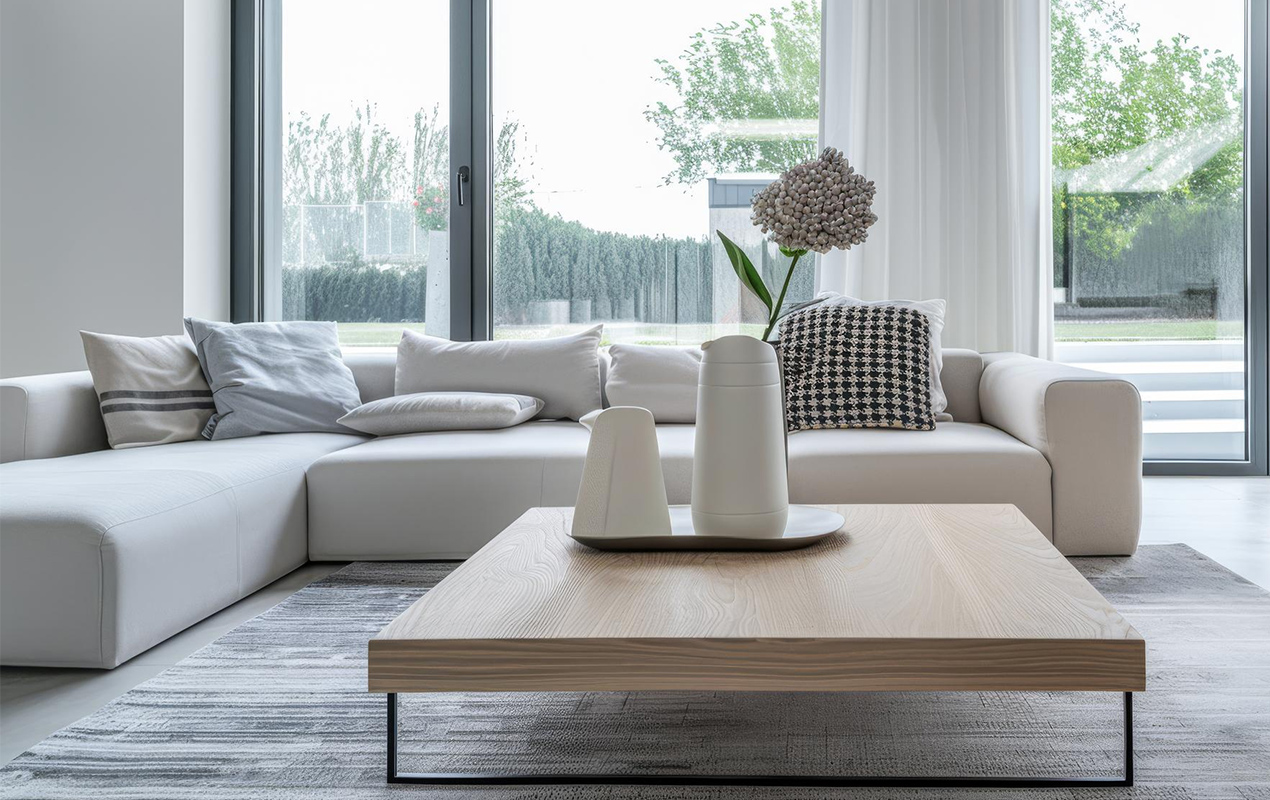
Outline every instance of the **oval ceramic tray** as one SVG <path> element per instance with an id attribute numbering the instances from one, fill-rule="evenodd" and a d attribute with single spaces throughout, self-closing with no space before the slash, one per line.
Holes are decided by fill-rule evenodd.
<path id="1" fill-rule="evenodd" d="M 581 543 L 596 549 L 614 551 L 683 550 L 730 550 L 775 551 L 791 550 L 809 546 L 824 539 L 840 530 L 845 522 L 843 516 L 833 511 L 809 506 L 791 505 L 785 532 L 781 538 L 759 539 L 696 535 L 693 529 L 690 505 L 670 506 L 672 533 L 668 536 L 661 535 L 613 538 L 603 537 L 571 537 Z"/>

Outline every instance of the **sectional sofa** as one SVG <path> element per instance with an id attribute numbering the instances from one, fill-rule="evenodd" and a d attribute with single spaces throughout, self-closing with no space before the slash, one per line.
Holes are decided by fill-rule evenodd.
<path id="1" fill-rule="evenodd" d="M 574 504 L 589 436 L 577 422 L 542 421 L 500 430 L 429 433 L 377 439 L 330 433 L 283 434 L 212 442 L 200 441 L 109 451 L 89 372 L 76 372 L 0 381 L 0 547 L 0 662 L 8 664 L 112 668 L 310 560 L 401 559 L 463 559 L 530 507 Z M 929 433 L 897 430 L 822 430 L 789 436 L 790 499 L 797 503 L 1014 503 L 1066 555 L 1132 554 L 1140 523 L 1141 410 L 1137 390 L 1125 380 L 1015 354 L 946 350 L 941 375 L 953 419 Z M 670 502 L 689 502 L 693 425 L 658 425 L 658 438 Z M 346 355 L 365 403 L 393 394 L 394 354 Z"/>

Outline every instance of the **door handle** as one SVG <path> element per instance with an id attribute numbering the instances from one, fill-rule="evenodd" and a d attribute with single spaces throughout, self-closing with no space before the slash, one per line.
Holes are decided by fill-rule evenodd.
<path id="1" fill-rule="evenodd" d="M 470 170 L 468 166 L 461 166 L 457 173 L 457 188 L 458 206 L 465 206 L 465 194 L 464 189 L 465 185 L 470 179 Z"/>

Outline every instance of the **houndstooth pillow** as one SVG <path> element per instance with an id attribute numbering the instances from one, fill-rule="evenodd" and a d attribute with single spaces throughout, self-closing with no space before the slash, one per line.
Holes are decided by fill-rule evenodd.
<path id="1" fill-rule="evenodd" d="M 911 430 L 934 430 L 935 424 L 930 391 L 930 321 L 917 310 L 892 306 L 819 306 L 789 316 L 781 325 L 781 345 L 785 383 L 787 428 L 789 432 L 827 428 L 899 428 Z"/>

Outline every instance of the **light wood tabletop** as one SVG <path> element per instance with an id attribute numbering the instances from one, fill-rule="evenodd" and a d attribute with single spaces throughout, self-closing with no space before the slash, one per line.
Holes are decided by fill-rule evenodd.
<path id="1" fill-rule="evenodd" d="M 599 552 L 570 539 L 571 508 L 532 508 L 392 622 L 369 645 L 369 689 L 373 692 L 734 690 L 741 691 L 1009 690 L 1138 691 L 1145 690 L 1145 643 L 1139 634 L 1013 505 L 833 505 L 846 519 L 843 531 L 810 548 L 785 552 Z"/>

